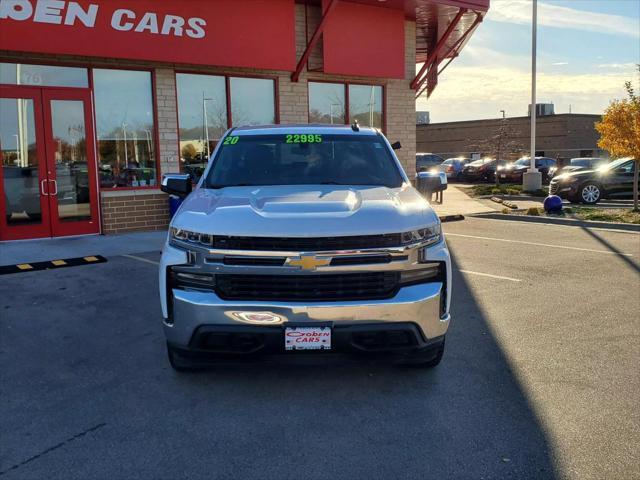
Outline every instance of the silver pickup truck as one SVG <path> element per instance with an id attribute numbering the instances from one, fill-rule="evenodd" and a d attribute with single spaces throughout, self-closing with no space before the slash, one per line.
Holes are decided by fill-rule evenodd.
<path id="1" fill-rule="evenodd" d="M 285 125 L 231 128 L 219 142 L 194 192 L 189 175 L 165 175 L 161 190 L 185 199 L 172 219 L 159 270 L 160 295 L 170 364 L 176 371 L 190 370 L 222 361 L 271 354 L 295 356 L 337 352 L 342 353 L 384 354 L 401 363 L 431 367 L 441 362 L 450 315 L 451 277 L 450 258 L 439 220 L 427 201 L 412 187 L 387 139 L 378 130 L 354 126 Z"/>

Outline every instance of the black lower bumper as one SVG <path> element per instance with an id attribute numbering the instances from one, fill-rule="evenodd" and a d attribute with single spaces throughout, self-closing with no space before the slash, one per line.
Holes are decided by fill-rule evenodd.
<path id="1" fill-rule="evenodd" d="M 171 345 L 171 349 L 182 357 L 194 359 L 234 359 L 253 358 L 265 355 L 312 355 L 332 353 L 397 354 L 401 355 L 414 354 L 431 350 L 437 350 L 442 344 L 444 337 L 425 339 L 418 326 L 413 323 L 332 324 L 328 323 L 296 325 L 289 324 L 286 326 L 332 326 L 331 350 L 304 350 L 286 351 L 285 346 L 285 326 L 202 325 L 195 331 L 187 348 Z"/>

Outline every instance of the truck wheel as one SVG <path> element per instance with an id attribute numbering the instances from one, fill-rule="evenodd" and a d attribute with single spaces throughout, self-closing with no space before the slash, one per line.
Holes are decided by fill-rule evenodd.
<path id="1" fill-rule="evenodd" d="M 167 351 L 169 362 L 174 371 L 182 373 L 190 372 L 194 372 L 200 369 L 195 365 L 193 363 L 181 356 L 167 343 Z"/>
<path id="2" fill-rule="evenodd" d="M 437 348 L 435 352 L 431 349 L 425 351 L 410 355 L 406 358 L 402 360 L 400 364 L 407 367 L 422 368 L 432 368 L 437 366 L 441 361 L 444 353 L 445 345 L 445 338 Z"/>
<path id="3" fill-rule="evenodd" d="M 601 199 L 602 195 L 602 190 L 597 184 L 593 183 L 587 183 L 581 187 L 580 192 L 580 196 L 582 201 L 586 204 L 592 205 L 597 203 Z"/>

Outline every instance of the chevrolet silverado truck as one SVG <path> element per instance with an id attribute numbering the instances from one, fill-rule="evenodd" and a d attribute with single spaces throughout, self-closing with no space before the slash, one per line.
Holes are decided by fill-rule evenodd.
<path id="1" fill-rule="evenodd" d="M 441 362 L 450 318 L 451 276 L 450 258 L 439 219 L 426 200 L 413 188 L 395 154 L 394 148 L 378 130 L 353 126 L 296 125 L 234 127 L 221 138 L 204 173 L 193 191 L 190 176 L 169 174 L 162 179 L 162 191 L 185 198 L 171 221 L 161 258 L 159 273 L 160 296 L 170 365 L 177 371 L 193 370 L 219 362 L 271 354 L 295 356 L 334 353 L 382 354 L 394 362 L 431 367 Z"/>

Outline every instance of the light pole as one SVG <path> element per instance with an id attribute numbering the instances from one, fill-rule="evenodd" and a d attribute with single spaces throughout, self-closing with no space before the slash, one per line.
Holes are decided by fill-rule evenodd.
<path id="1" fill-rule="evenodd" d="M 127 141 L 126 130 L 127 124 L 123 122 L 122 123 L 122 128 L 124 139 L 124 144 L 125 164 L 125 168 L 128 168 L 128 160 Z"/>
<path id="2" fill-rule="evenodd" d="M 203 91 L 202 103 L 203 107 L 203 125 L 205 132 L 204 136 L 206 140 L 206 157 L 208 160 L 210 153 L 210 146 L 209 148 L 210 143 L 208 127 L 207 111 L 206 106 L 206 101 L 212 101 L 212 98 L 205 98 Z M 204 153 L 204 148 L 203 151 Z"/>
<path id="3" fill-rule="evenodd" d="M 531 142 L 530 167 L 528 171 L 523 174 L 523 191 L 532 192 L 541 189 L 542 183 L 542 176 L 535 166 L 535 155 L 536 147 L 535 143 L 536 137 L 536 89 L 537 37 L 537 0 L 533 0 L 532 17 L 532 75 L 531 98 L 530 114 L 531 122 Z"/>

